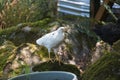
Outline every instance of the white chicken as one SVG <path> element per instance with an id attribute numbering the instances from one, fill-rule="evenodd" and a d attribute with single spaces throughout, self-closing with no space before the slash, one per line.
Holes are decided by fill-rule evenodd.
<path id="1" fill-rule="evenodd" d="M 65 33 L 63 32 L 67 29 L 64 27 L 59 27 L 57 30 L 49 33 L 36 40 L 36 43 L 39 45 L 46 47 L 48 50 L 49 56 L 49 60 L 50 58 L 50 54 L 52 48 L 55 52 L 57 47 L 58 49 L 58 47 L 63 41 L 65 37 Z M 56 55 L 56 54 L 54 51 L 55 55 Z"/>

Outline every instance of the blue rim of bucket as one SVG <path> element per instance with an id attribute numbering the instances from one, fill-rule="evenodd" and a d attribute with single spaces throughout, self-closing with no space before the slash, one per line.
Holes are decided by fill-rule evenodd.
<path id="1" fill-rule="evenodd" d="M 40 73 L 40 74 L 45 73 L 63 73 L 73 75 L 74 79 L 73 77 L 73 80 L 77 80 L 77 76 L 73 73 L 64 71 L 44 71 L 42 72 L 34 72 L 26 74 L 22 74 L 12 78 L 8 79 L 9 80 L 16 79 L 14 78 L 25 76 L 29 75 L 34 74 L 34 75 Z"/>

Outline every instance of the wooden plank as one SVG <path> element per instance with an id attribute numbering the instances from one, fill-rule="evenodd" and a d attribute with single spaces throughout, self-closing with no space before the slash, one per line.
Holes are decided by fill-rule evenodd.
<path id="1" fill-rule="evenodd" d="M 107 4 L 111 1 L 109 0 L 104 0 L 103 4 L 102 4 L 97 13 L 95 17 L 96 20 L 101 20 L 103 15 L 104 15 L 104 14 L 106 10 L 104 6 L 104 4 Z"/>
<path id="2" fill-rule="evenodd" d="M 90 16 L 91 18 L 95 18 L 95 16 L 99 9 L 100 5 L 100 0 L 90 0 Z"/>

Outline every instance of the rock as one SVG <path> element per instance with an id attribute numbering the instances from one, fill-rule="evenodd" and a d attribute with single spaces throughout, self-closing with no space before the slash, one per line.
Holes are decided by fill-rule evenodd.
<path id="1" fill-rule="evenodd" d="M 93 52 L 92 53 L 92 57 L 91 62 L 93 63 L 100 59 L 104 54 L 110 52 L 112 48 L 110 45 L 102 41 L 100 41 L 96 43 L 96 46 Z"/>
<path id="2" fill-rule="evenodd" d="M 26 32 L 30 32 L 31 31 L 31 27 L 27 26 L 21 29 Z"/>
<path id="3" fill-rule="evenodd" d="M 101 58 L 93 64 L 86 69 L 84 75 L 83 73 L 83 77 L 82 80 L 119 80 L 120 78 L 120 54 L 115 52 L 111 52 L 109 53 L 102 56 L 104 57 Z"/>
<path id="4" fill-rule="evenodd" d="M 6 72 L 9 76 L 12 75 L 12 72 L 19 74 L 25 72 L 24 70 L 25 66 L 27 66 L 31 67 L 35 65 L 40 63 L 40 56 L 39 58 L 37 54 L 35 54 L 38 48 L 37 49 L 36 45 L 29 43 L 25 43 L 16 48 L 16 47 L 13 46 L 13 49 L 12 46 L 13 44 L 9 42 L 5 42 L 5 43 L 4 47 L 1 47 L 0 50 L 7 50 L 6 51 L 6 52 L 5 51 L 1 53 L 3 54 L 0 55 L 4 54 L 2 53 L 7 53 L 6 54 L 6 57 L 2 56 L 1 56 L 0 57 L 1 61 L 3 61 L 2 59 L 6 60 L 5 61 L 5 62 L 1 64 L 1 62 L 0 65 L 1 65 L 0 70 L 2 71 L 3 69 L 3 74 L 6 74 Z"/>
<path id="5" fill-rule="evenodd" d="M 15 51 L 14 51 L 16 47 L 13 43 L 9 41 L 5 41 L 3 44 L 3 45 L 0 46 L 0 62 L 1 60 L 0 67 L 0 71 L 3 71 L 4 73 L 4 69 L 6 74 L 6 70 L 8 72 L 11 70 L 8 70 L 12 68 L 7 66 L 11 65 L 8 63 L 11 63 L 13 60 L 15 56 Z"/>
<path id="6" fill-rule="evenodd" d="M 72 64 L 76 65 L 80 70 L 81 68 L 81 72 L 83 72 L 87 66 L 91 58 L 91 49 L 93 49 L 97 40 L 96 37 L 90 35 L 93 33 L 89 31 L 86 27 L 87 26 L 80 25 L 83 23 L 86 25 L 86 21 L 82 21 L 81 24 L 77 24 L 72 22 L 70 23 L 65 22 L 67 21 L 56 21 L 51 23 L 51 20 L 49 19 L 44 19 L 39 21 L 31 23 L 23 23 L 18 25 L 18 27 L 15 26 L 4 30 L 2 31 L 0 31 L 0 35 L 5 35 L 4 37 L 0 36 L 1 41 L 0 44 L 2 45 L 6 39 L 12 42 L 15 47 L 14 48 L 9 47 L 9 48 L 4 47 L 6 46 L 1 46 L 1 48 L 7 48 L 4 50 L 8 49 L 8 51 L 7 53 L 11 53 L 10 54 L 9 58 L 7 57 L 9 56 L 5 56 L 5 58 L 11 59 L 10 60 L 4 60 L 4 66 L 6 62 L 12 62 L 11 68 L 17 75 L 26 72 L 22 69 L 26 67 L 26 63 L 29 66 L 33 65 L 32 66 L 32 67 L 37 64 L 41 63 L 41 59 L 43 61 L 48 59 L 48 54 L 47 49 L 43 48 L 45 47 L 40 47 L 36 46 L 35 41 L 38 38 L 47 33 L 49 32 L 47 31 L 53 30 L 59 26 L 59 25 L 63 25 L 67 27 L 69 27 L 69 29 L 66 34 L 66 39 L 64 43 L 58 48 L 58 52 L 57 52 L 60 57 L 61 61 L 62 61 L 67 64 L 71 63 Z M 51 54 L 51 58 L 54 58 L 54 55 L 52 50 Z M 28 29 L 24 29 L 29 31 L 30 32 L 26 32 L 23 30 L 26 26 L 27 28 Z M 0 55 L 0 60 L 2 60 L 1 57 Z M 29 29 L 30 26 L 31 29 Z M 4 54 L 3 52 L 2 55 Z M 1 63 L 0 66 L 2 65 Z M 29 27 L 27 27 L 28 25 Z M 1 49 L 0 51 L 1 53 Z M 10 51 L 9 49 L 10 48 Z M 12 54 L 14 55 L 11 55 Z M 3 59 L 3 56 L 2 57 Z M 2 72 L 2 69 L 1 70 Z"/>
<path id="7" fill-rule="evenodd" d="M 59 63 L 60 62 L 55 60 L 54 62 L 49 61 L 45 62 L 44 62 L 33 67 L 33 71 L 41 71 L 39 72 L 44 71 L 66 71 L 71 72 L 75 74 L 76 74 L 79 79 L 81 78 L 79 69 L 74 65 L 69 64 L 65 64 L 61 62 Z"/>
<path id="8" fill-rule="evenodd" d="M 41 34 L 45 34 L 48 30 L 46 29 L 50 27 L 49 26 L 48 24 L 50 23 L 51 19 L 47 18 L 44 19 L 36 22 L 31 23 L 33 22 L 29 23 L 21 23 L 16 26 L 11 27 L 0 31 L 0 45 L 6 40 L 8 40 L 15 44 L 17 46 L 21 45 L 23 43 L 35 43 L 35 40 L 41 36 L 43 35 Z"/>
<path id="9" fill-rule="evenodd" d="M 12 69 L 15 70 L 15 69 L 21 67 L 19 66 L 26 65 L 33 66 L 40 63 L 40 58 L 38 57 L 37 56 L 35 53 L 37 50 L 37 49 L 36 45 L 28 43 L 27 43 L 20 45 L 16 50 L 16 54 L 17 54 L 15 59 L 14 60 L 12 64 Z M 18 64 L 18 66 L 13 66 L 17 64 Z M 35 60 L 34 61 L 34 59 L 35 59 Z"/>
<path id="10" fill-rule="evenodd" d="M 118 41 L 114 43 L 112 47 L 113 47 L 113 51 L 114 49 L 115 51 L 120 53 L 120 40 L 118 40 Z"/>

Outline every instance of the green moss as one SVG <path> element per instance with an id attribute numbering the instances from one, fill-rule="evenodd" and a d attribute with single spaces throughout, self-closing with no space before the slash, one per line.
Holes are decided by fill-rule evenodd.
<path id="1" fill-rule="evenodd" d="M 49 54 L 47 48 L 46 48 L 42 46 L 38 48 L 40 49 L 37 51 L 38 56 L 39 54 L 41 58 L 41 59 L 45 59 L 49 58 Z M 50 57 L 52 58 L 56 57 L 55 56 L 53 52 L 50 52 Z"/>
<path id="2" fill-rule="evenodd" d="M 119 80 L 120 78 L 120 73 L 119 75 L 120 71 L 119 72 L 120 68 L 120 54 L 113 52 L 112 52 L 108 54 L 105 54 L 102 58 L 92 65 L 88 67 L 88 68 L 83 75 L 83 80 Z"/>
<path id="3" fill-rule="evenodd" d="M 36 22 L 30 23 L 23 23 L 19 24 L 19 25 L 4 29 L 5 30 L 0 30 L 0 45 L 2 45 L 2 44 L 5 40 L 9 40 L 13 42 L 16 46 L 20 45 L 22 43 L 26 43 L 27 42 L 31 43 L 35 43 L 35 40 L 39 37 L 43 35 L 41 34 L 47 33 L 45 32 L 49 30 L 49 25 L 48 24 L 53 20 L 48 18 L 47 18 Z M 27 32 L 22 29 L 27 26 L 28 26 L 31 28 L 31 31 Z"/>
<path id="4" fill-rule="evenodd" d="M 113 49 L 118 52 L 120 53 L 120 40 L 119 40 L 113 44 Z"/>
<path id="5" fill-rule="evenodd" d="M 44 25 L 48 25 L 48 22 L 49 24 L 52 20 L 53 22 L 53 19 L 47 18 L 44 19 L 39 21 L 34 22 L 30 23 L 32 22 L 24 23 L 20 26 L 24 26 L 37 27 L 44 28 L 49 27 Z"/>
<path id="6" fill-rule="evenodd" d="M 33 69 L 33 71 L 64 71 L 71 72 L 77 75 L 78 77 L 79 79 L 80 77 L 80 72 L 78 68 L 74 65 L 69 64 L 65 64 L 61 62 L 60 63 L 57 61 L 53 61 L 55 62 L 47 61 L 49 62 L 45 62 L 35 66 Z"/>
<path id="7" fill-rule="evenodd" d="M 15 53 L 13 52 L 16 47 L 15 47 L 13 43 L 9 42 L 6 41 L 5 45 L 1 46 L 0 49 L 0 71 L 4 70 L 3 69 L 3 68 L 8 60 L 10 60 L 11 55 Z"/>

